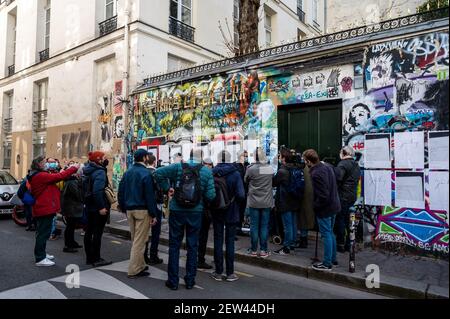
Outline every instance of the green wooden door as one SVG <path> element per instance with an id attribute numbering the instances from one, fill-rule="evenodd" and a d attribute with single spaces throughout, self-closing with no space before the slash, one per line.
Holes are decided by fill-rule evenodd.
<path id="1" fill-rule="evenodd" d="M 342 107 L 341 103 L 337 101 L 331 104 L 307 104 L 283 106 L 279 106 L 279 121 L 278 125 L 279 133 L 279 144 L 292 148 L 302 152 L 307 149 L 311 148 L 317 150 L 321 159 L 332 164 L 336 164 L 339 159 L 339 154 L 342 144 Z"/>

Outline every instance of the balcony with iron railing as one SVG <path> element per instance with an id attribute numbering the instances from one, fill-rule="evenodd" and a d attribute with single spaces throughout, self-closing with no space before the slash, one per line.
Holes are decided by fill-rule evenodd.
<path id="1" fill-rule="evenodd" d="M 39 62 L 42 62 L 49 59 L 49 48 L 48 48 L 44 50 L 39 52 Z"/>
<path id="2" fill-rule="evenodd" d="M 297 14 L 299 18 L 300 21 L 304 23 L 306 19 L 306 13 L 301 9 L 303 8 L 298 7 L 297 10 Z"/>
<path id="3" fill-rule="evenodd" d="M 172 17 L 169 17 L 169 33 L 177 37 L 187 41 L 193 43 L 194 41 L 195 28 L 180 21 Z"/>
<path id="4" fill-rule="evenodd" d="M 11 76 L 15 74 L 15 66 L 14 64 L 9 66 L 8 67 L 8 76 Z"/>
<path id="5" fill-rule="evenodd" d="M 39 110 L 41 111 L 37 111 L 33 112 L 33 130 L 36 131 L 41 131 L 46 130 L 47 126 L 47 110 Z"/>
<path id="6" fill-rule="evenodd" d="M 100 23 L 99 22 L 100 36 L 103 36 L 113 32 L 116 30 L 117 30 L 117 16 L 115 16 L 113 17 L 108 19 Z"/>
<path id="7" fill-rule="evenodd" d="M 7 118 L 3 119 L 2 127 L 4 135 L 6 135 L 7 136 L 12 134 L 12 118 Z"/>

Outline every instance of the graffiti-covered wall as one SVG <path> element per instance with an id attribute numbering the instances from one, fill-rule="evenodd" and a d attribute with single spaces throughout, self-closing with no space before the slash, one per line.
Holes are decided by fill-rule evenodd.
<path id="1" fill-rule="evenodd" d="M 234 152 L 244 149 L 250 152 L 258 146 L 263 148 L 275 167 L 277 163 L 278 139 L 279 130 L 277 116 L 277 108 L 282 105 L 297 104 L 341 99 L 343 108 L 342 129 L 342 144 L 352 146 L 360 155 L 360 164 L 364 169 L 365 135 L 372 133 L 384 133 L 392 135 L 390 141 L 395 146 L 394 133 L 418 131 L 446 131 L 449 125 L 448 104 L 448 33 L 432 33 L 412 38 L 376 44 L 367 48 L 362 62 L 353 64 L 317 66 L 309 70 L 297 66 L 277 68 L 276 63 L 270 68 L 211 76 L 194 82 L 180 83 L 153 89 L 135 96 L 131 125 L 127 130 L 128 150 L 146 146 L 170 161 L 171 149 L 176 146 L 185 157 L 192 145 L 199 145 L 214 161 L 215 149 L 228 148 Z M 423 209 L 404 207 L 395 207 L 395 177 L 388 182 L 392 184 L 392 205 L 370 207 L 371 216 L 366 216 L 372 225 L 370 229 L 372 239 L 387 242 L 399 242 L 426 251 L 437 251 L 448 255 L 448 210 L 431 210 L 429 203 L 429 166 L 423 168 L 426 203 Z M 391 176 L 396 176 L 396 169 L 393 163 L 387 170 Z M 427 163 L 427 140 L 425 140 L 424 162 Z M 156 137 L 163 138 L 154 144 L 150 141 Z M 364 196 L 358 201 L 364 204 Z M 439 173 L 448 173 L 448 168 Z M 360 191 L 364 195 L 364 186 Z M 219 148 L 216 143 L 223 143 Z"/>

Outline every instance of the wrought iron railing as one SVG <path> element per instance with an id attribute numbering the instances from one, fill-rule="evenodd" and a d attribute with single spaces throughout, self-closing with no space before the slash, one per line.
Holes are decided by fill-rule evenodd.
<path id="1" fill-rule="evenodd" d="M 49 59 L 49 48 L 48 48 L 44 50 L 39 52 L 39 61 L 42 62 Z"/>
<path id="2" fill-rule="evenodd" d="M 4 2 L 7 6 L 8 5 L 14 2 L 16 0 L 0 0 L 0 5 L 4 4 Z"/>
<path id="3" fill-rule="evenodd" d="M 4 119 L 3 120 L 3 133 L 6 135 L 10 135 L 12 132 L 12 118 L 6 118 Z"/>
<path id="4" fill-rule="evenodd" d="M 15 66 L 14 64 L 10 66 L 8 66 L 8 76 L 11 76 L 15 74 Z"/>
<path id="5" fill-rule="evenodd" d="M 41 131 L 46 129 L 47 127 L 47 110 L 42 110 L 40 111 L 35 111 L 33 114 L 33 127 L 34 131 Z"/>
<path id="6" fill-rule="evenodd" d="M 116 29 L 117 31 L 117 16 L 115 16 L 113 17 L 108 19 L 100 23 L 99 22 L 100 36 L 103 36 L 115 31 Z"/>
<path id="7" fill-rule="evenodd" d="M 169 33 L 175 36 L 183 39 L 190 42 L 194 42 L 194 40 L 195 28 L 180 21 L 170 16 L 169 21 Z"/>
<path id="8" fill-rule="evenodd" d="M 143 85 L 140 89 L 159 83 L 180 78 L 190 77 L 207 72 L 220 72 L 220 69 L 226 69 L 245 62 L 262 58 L 277 57 L 302 51 L 315 47 L 332 44 L 347 40 L 391 30 L 407 27 L 430 21 L 435 19 L 437 13 L 442 13 L 448 15 L 448 7 L 439 9 L 397 18 L 378 23 L 324 35 L 309 39 L 307 39 L 296 42 L 245 54 L 238 56 L 182 70 L 144 79 Z"/>
<path id="9" fill-rule="evenodd" d="M 306 15 L 304 11 L 303 12 L 302 8 L 298 7 L 297 10 L 297 14 L 299 18 L 299 19 L 301 22 L 305 22 L 305 19 Z"/>

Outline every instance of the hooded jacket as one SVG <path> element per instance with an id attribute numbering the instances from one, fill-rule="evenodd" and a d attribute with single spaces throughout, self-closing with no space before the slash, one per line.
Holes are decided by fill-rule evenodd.
<path id="1" fill-rule="evenodd" d="M 41 217 L 55 214 L 61 212 L 60 197 L 61 195 L 56 183 L 68 178 L 77 172 L 77 168 L 72 167 L 60 173 L 51 173 L 44 171 L 39 172 L 33 175 L 29 180 L 31 188 L 31 192 L 36 201 L 32 208 L 32 213 L 33 217 Z"/>
<path id="2" fill-rule="evenodd" d="M 86 202 L 86 206 L 88 211 L 99 211 L 104 208 L 110 210 L 110 204 L 107 198 L 105 193 L 105 189 L 108 184 L 107 172 L 106 168 L 96 163 L 92 162 L 88 162 L 83 169 L 83 174 L 89 177 L 90 181 L 89 181 L 92 191 L 92 195 Z"/>
<path id="3" fill-rule="evenodd" d="M 83 217 L 84 204 L 84 200 L 82 190 L 82 182 L 80 178 L 72 177 L 64 183 L 63 191 L 62 189 L 61 194 L 61 205 L 62 213 L 65 217 L 78 218 Z"/>
<path id="4" fill-rule="evenodd" d="M 241 175 L 238 168 L 235 164 L 225 163 L 219 163 L 213 170 L 213 176 L 225 177 L 227 183 L 229 196 L 234 199 L 226 213 L 225 219 L 225 223 L 232 224 L 239 223 L 240 219 L 240 203 L 245 200 L 245 191 Z M 212 212 L 213 219 L 215 215 L 214 212 Z"/>

